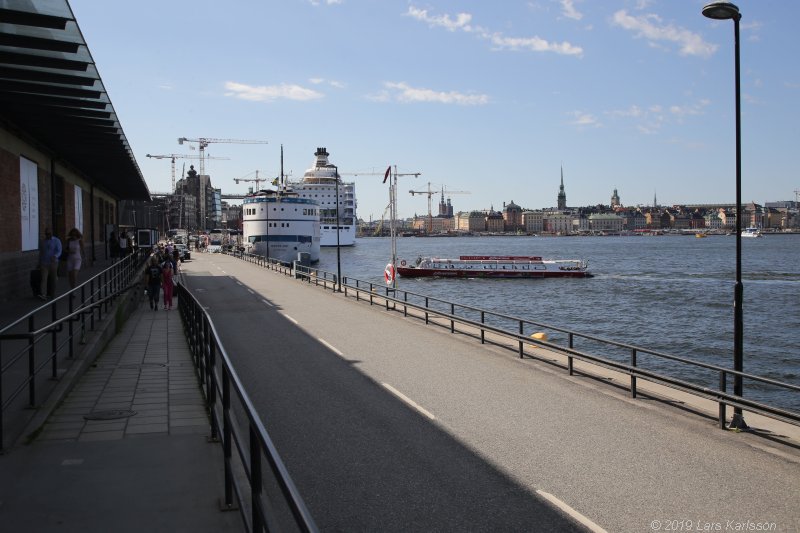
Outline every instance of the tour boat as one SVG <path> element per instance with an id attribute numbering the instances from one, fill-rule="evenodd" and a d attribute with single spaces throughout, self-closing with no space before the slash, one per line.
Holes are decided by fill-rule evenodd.
<path id="1" fill-rule="evenodd" d="M 547 260 L 537 256 L 461 256 L 457 259 L 437 258 L 433 257 L 419 258 L 412 263 L 402 260 L 396 270 L 401 277 L 442 277 L 465 278 L 534 278 L 557 277 L 589 277 L 593 276 L 588 271 L 588 262 L 584 260 Z"/>

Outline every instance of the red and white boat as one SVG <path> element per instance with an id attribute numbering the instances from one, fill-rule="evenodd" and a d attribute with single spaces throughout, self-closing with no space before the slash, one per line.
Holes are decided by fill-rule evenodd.
<path id="1" fill-rule="evenodd" d="M 535 278 L 558 277 L 576 277 L 580 278 L 593 276 L 588 271 L 588 262 L 584 260 L 546 260 L 536 256 L 461 256 L 457 259 L 437 258 L 420 258 L 412 262 L 401 260 L 397 270 L 398 274 L 403 277 L 442 277 L 465 278 Z"/>

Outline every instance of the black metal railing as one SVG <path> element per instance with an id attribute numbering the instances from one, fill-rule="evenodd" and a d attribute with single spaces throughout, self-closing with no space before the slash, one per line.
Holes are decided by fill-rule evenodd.
<path id="1" fill-rule="evenodd" d="M 570 375 L 575 374 L 574 360 L 605 368 L 628 375 L 629 382 L 626 388 L 634 399 L 638 393 L 638 380 L 645 380 L 693 394 L 718 403 L 717 419 L 720 428 L 725 428 L 728 406 L 736 407 L 796 425 L 800 425 L 800 411 L 746 398 L 728 393 L 728 384 L 736 375 L 750 383 L 790 393 L 800 392 L 800 386 L 691 359 L 531 320 L 525 319 L 390 287 L 384 284 L 342 276 L 341 287 L 345 296 L 368 301 L 372 305 L 379 303 L 388 310 L 394 310 L 422 320 L 427 324 L 436 324 L 446 328 L 451 332 L 474 336 L 482 343 L 492 342 L 514 350 L 520 358 L 524 357 L 545 360 L 549 363 L 558 364 L 533 352 L 532 347 L 543 348 L 562 355 L 566 360 L 563 366 Z M 243 259 L 252 261 L 327 289 L 337 290 L 336 274 L 314 268 L 297 266 L 293 269 L 282 265 L 277 269 L 270 263 L 241 254 Z M 664 366 L 665 362 L 676 365 L 678 376 L 668 374 L 652 366 Z M 549 333 L 547 340 L 530 336 L 543 331 Z M 688 379 L 679 374 L 701 375 L 697 371 L 706 373 L 699 378 Z"/>
<path id="2" fill-rule="evenodd" d="M 269 531 L 286 531 L 287 527 L 315 533 L 317 528 L 233 366 L 211 319 L 199 302 L 182 284 L 177 287 L 178 301 L 184 328 L 211 418 L 211 439 L 222 443 L 224 459 L 224 507 L 228 509 L 238 508 L 249 530 L 254 532 Z M 244 476 L 236 476 L 235 471 L 244 471 Z M 262 465 L 262 460 L 266 460 L 267 472 Z M 250 491 L 243 486 L 246 482 Z"/>
<path id="3" fill-rule="evenodd" d="M 85 343 L 87 331 L 93 331 L 97 322 L 103 320 L 118 297 L 138 281 L 145 254 L 139 253 L 127 256 L 68 292 L 43 304 L 0 330 L 0 453 L 4 448 L 8 426 L 6 418 L 12 407 L 35 409 L 45 394 L 40 393 L 45 380 L 59 380 L 59 365 L 74 360 L 78 346 Z M 21 403 L 20 398 L 27 391 L 27 401 Z M 43 375 L 49 367 L 48 376 Z"/>

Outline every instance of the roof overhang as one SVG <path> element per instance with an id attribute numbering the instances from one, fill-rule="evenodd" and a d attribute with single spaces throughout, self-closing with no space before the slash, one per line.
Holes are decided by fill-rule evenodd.
<path id="1" fill-rule="evenodd" d="M 0 115 L 5 121 L 52 152 L 55 158 L 66 163 L 91 183 L 104 189 L 121 200 L 150 200 L 150 193 L 80 30 L 67 0 L 0 0 Z"/>

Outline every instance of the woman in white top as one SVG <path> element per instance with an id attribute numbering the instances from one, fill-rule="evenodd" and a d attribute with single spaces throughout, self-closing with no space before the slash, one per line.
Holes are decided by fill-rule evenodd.
<path id="1" fill-rule="evenodd" d="M 83 246 L 82 235 L 77 228 L 72 228 L 68 234 L 68 238 L 66 244 L 67 254 L 67 268 L 70 287 L 74 289 L 77 285 L 78 272 L 80 271 L 83 255 Z"/>

